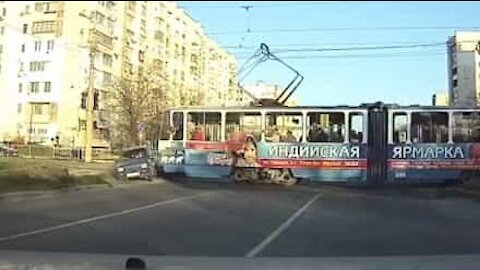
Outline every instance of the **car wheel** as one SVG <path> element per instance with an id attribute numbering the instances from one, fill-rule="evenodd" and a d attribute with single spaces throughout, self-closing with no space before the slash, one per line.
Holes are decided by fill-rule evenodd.
<path id="1" fill-rule="evenodd" d="M 127 175 L 121 174 L 117 174 L 117 178 L 119 181 L 126 182 L 128 180 L 126 176 Z"/>
<path id="2" fill-rule="evenodd" d="M 153 181 L 157 175 L 156 173 L 156 169 L 152 167 L 149 169 L 148 180 L 149 181 Z"/>

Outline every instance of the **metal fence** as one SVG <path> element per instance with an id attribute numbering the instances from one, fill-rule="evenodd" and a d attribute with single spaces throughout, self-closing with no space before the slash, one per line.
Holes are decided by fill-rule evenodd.
<path id="1" fill-rule="evenodd" d="M 85 148 L 76 148 L 54 147 L 35 145 L 18 145 L 14 147 L 16 148 L 20 157 L 28 158 L 51 159 L 76 160 L 84 160 Z M 117 157 L 111 150 L 107 149 L 92 149 L 92 159 L 95 161 L 103 161 L 107 162 L 114 161 Z"/>

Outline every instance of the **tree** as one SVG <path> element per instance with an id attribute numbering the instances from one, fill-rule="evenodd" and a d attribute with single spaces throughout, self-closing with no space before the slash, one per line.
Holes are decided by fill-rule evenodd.
<path id="1" fill-rule="evenodd" d="M 165 82 L 162 70 L 157 67 L 152 66 L 146 72 L 138 73 L 133 76 L 117 78 L 112 85 L 109 92 L 109 100 L 107 101 L 110 115 L 112 146 L 122 148 L 142 144 L 144 139 L 151 140 L 157 140 L 159 132 L 158 129 L 160 112 L 167 107 L 168 102 L 166 94 Z"/>
<path id="2" fill-rule="evenodd" d="M 109 94 L 108 106 L 110 118 L 110 128 L 113 148 L 122 148 L 142 144 L 145 140 L 154 142 L 160 139 L 161 134 L 165 134 L 165 130 L 170 128 L 167 124 L 167 119 L 163 113 L 168 108 L 179 106 L 202 105 L 205 101 L 205 91 L 201 91 L 200 87 L 185 86 L 185 82 L 178 84 L 173 78 L 169 78 L 166 74 L 164 66 L 157 64 L 148 67 L 145 72 L 138 73 L 134 74 L 128 78 L 125 77 L 117 78 L 112 85 Z"/>

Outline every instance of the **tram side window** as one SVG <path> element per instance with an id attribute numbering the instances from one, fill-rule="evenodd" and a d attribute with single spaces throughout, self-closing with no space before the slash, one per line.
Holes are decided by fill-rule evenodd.
<path id="1" fill-rule="evenodd" d="M 256 141 L 261 141 L 262 119 L 262 115 L 258 112 L 226 112 L 226 128 L 225 132 L 227 140 L 234 140 L 234 137 L 238 135 L 240 131 L 246 135 L 250 135 L 254 137 Z"/>
<path id="2" fill-rule="evenodd" d="M 404 144 L 402 143 L 407 143 L 408 139 L 407 137 L 408 131 L 407 114 L 405 113 L 394 113 L 393 116 L 393 142 L 395 143 L 399 143 Z"/>
<path id="3" fill-rule="evenodd" d="M 444 143 L 448 142 L 448 113 L 444 112 L 412 112 L 411 134 L 412 142 L 415 143 Z"/>
<path id="4" fill-rule="evenodd" d="M 361 143 L 363 142 L 364 130 L 364 118 L 363 114 L 359 113 L 350 113 L 349 116 L 349 139 L 350 143 Z"/>
<path id="5" fill-rule="evenodd" d="M 174 133 L 172 139 L 175 140 L 183 140 L 183 129 L 184 125 L 183 123 L 184 121 L 182 112 L 174 112 L 172 118 L 173 118 L 172 127 Z"/>
<path id="6" fill-rule="evenodd" d="M 308 142 L 344 142 L 345 134 L 345 116 L 343 112 L 312 112 L 307 114 L 307 132 L 308 130 L 307 139 Z"/>
<path id="7" fill-rule="evenodd" d="M 192 112 L 188 114 L 188 124 L 187 128 L 188 132 L 188 140 L 207 141 L 221 141 L 221 114 L 216 112 Z"/>
<path id="8" fill-rule="evenodd" d="M 302 140 L 303 132 L 303 117 L 302 113 L 298 112 L 271 112 L 266 115 L 266 123 L 267 129 L 265 138 L 267 142 L 298 142 Z"/>
<path id="9" fill-rule="evenodd" d="M 453 141 L 462 143 L 473 142 L 477 143 L 480 142 L 480 112 L 453 112 Z"/>

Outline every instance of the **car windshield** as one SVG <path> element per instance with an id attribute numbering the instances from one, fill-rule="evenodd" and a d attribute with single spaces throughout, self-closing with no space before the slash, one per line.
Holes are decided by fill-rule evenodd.
<path id="1" fill-rule="evenodd" d="M 131 159 L 137 159 L 144 158 L 147 156 L 147 152 L 146 149 L 142 148 L 138 149 L 134 149 L 126 151 L 123 152 L 122 155 L 124 158 Z"/>
<path id="2" fill-rule="evenodd" d="M 455 259 L 480 268 L 480 1 L 70 1 L 0 1 L 0 264 L 25 253 L 38 253 L 50 260 L 75 254 L 156 256 L 169 260 L 170 269 L 207 268 L 199 257 L 221 260 L 223 268 L 230 268 L 230 258 L 248 270 L 251 262 L 275 269 L 269 262 L 300 269 L 309 266 L 337 269 L 305 258 L 312 257 L 339 262 L 380 260 L 378 265 L 351 268 L 394 268 L 381 260 L 390 259 L 397 268 L 415 268 L 417 262 L 445 263 L 443 256 L 463 255 Z M 177 265 L 176 258 L 190 258 L 201 267 Z M 413 267 L 398 267 L 396 257 L 411 261 Z M 435 264 L 432 268 L 465 269 Z M 286 262 L 296 256 L 302 264 Z"/>

